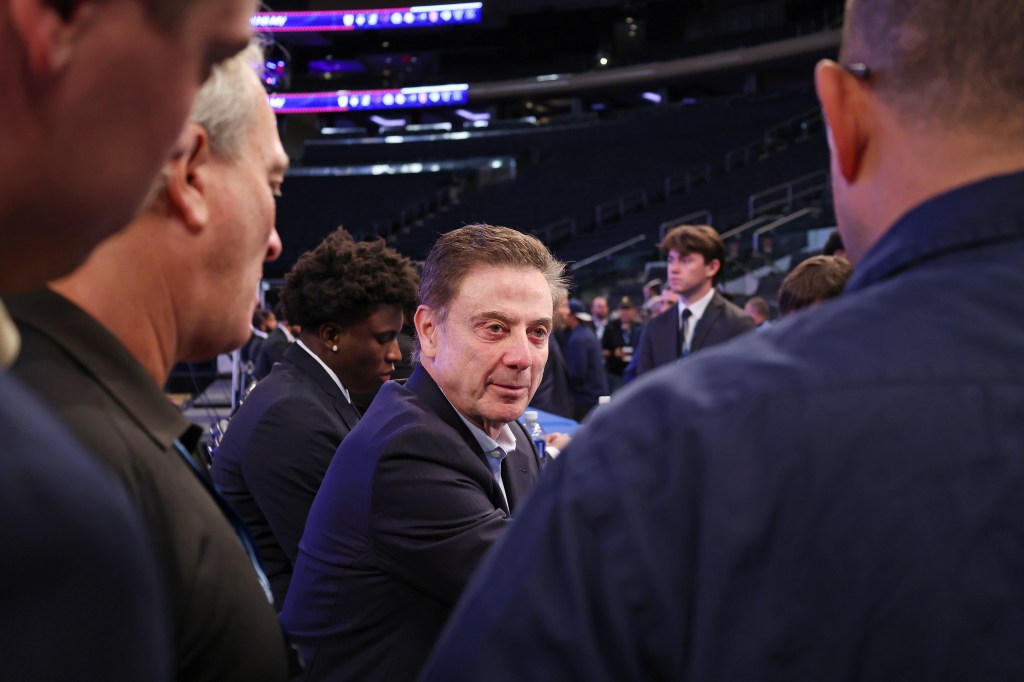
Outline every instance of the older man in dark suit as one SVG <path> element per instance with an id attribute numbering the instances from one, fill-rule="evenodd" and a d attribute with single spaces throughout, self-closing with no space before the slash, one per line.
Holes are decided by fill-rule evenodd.
<path id="1" fill-rule="evenodd" d="M 637 371 L 639 375 L 687 356 L 692 352 L 724 342 L 755 327 L 753 320 L 714 289 L 714 283 L 718 280 L 724 260 L 724 246 L 718 233 L 712 227 L 683 225 L 675 228 L 668 233 L 660 246 L 667 253 L 669 287 L 680 295 L 678 305 L 651 319 L 644 329 L 637 354 Z"/>
<path id="2" fill-rule="evenodd" d="M 310 511 L 282 618 L 308 661 L 307 680 L 413 680 L 482 555 L 506 527 L 539 474 L 539 459 L 528 434 L 517 421 L 539 386 L 548 351 L 554 300 L 564 295 L 563 267 L 537 239 L 508 228 L 471 224 L 440 237 L 424 264 L 416 321 L 421 363 L 404 386 L 386 383 L 360 422 L 338 449 Z"/>

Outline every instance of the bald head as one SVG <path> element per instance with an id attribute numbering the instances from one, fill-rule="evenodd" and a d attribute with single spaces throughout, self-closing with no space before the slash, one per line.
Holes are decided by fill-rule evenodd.
<path id="1" fill-rule="evenodd" d="M 861 63 L 870 68 L 869 79 L 879 98 L 904 117 L 947 129 L 967 128 L 996 131 L 1005 139 L 1007 135 L 1024 139 L 1024 43 L 1020 33 L 1024 20 L 1024 3 L 1019 0 L 985 0 L 981 3 L 961 0 L 847 0 L 841 61 L 846 65 Z"/>

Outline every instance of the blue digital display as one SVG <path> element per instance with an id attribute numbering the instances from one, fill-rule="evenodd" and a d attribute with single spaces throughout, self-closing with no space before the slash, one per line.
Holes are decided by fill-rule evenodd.
<path id="1" fill-rule="evenodd" d="M 286 93 L 269 95 L 268 99 L 275 112 L 279 114 L 318 113 L 418 108 L 425 107 L 463 105 L 467 102 L 469 85 L 465 84 L 430 86 L 375 90 L 347 90 L 311 93 Z"/>
<path id="2" fill-rule="evenodd" d="M 404 7 L 399 8 L 294 12 L 263 12 L 254 14 L 250 20 L 253 29 L 260 32 L 346 31 L 431 27 L 477 23 L 481 21 L 481 1 L 449 4 Z"/>

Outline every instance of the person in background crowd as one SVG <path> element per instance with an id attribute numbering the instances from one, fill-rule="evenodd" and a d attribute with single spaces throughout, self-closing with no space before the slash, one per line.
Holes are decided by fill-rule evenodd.
<path id="1" fill-rule="evenodd" d="M 567 296 L 563 296 L 554 305 L 554 331 L 549 338 L 548 355 L 540 385 L 530 404 L 533 408 L 539 409 L 572 420 L 574 412 L 573 398 L 569 382 L 568 369 L 561 343 L 557 339 L 557 332 L 566 328 L 566 320 L 570 315 Z"/>
<path id="2" fill-rule="evenodd" d="M 770 308 L 767 300 L 759 296 L 754 296 L 747 301 L 744 306 L 744 311 L 754 322 L 757 329 L 762 329 L 766 327 L 770 324 Z"/>
<path id="3" fill-rule="evenodd" d="M 278 301 L 275 312 L 278 323 L 275 328 L 268 334 L 267 338 L 261 345 L 259 351 L 254 358 L 254 375 L 257 380 L 261 380 L 271 372 L 273 365 L 281 361 L 289 347 L 295 343 L 297 334 L 301 332 L 300 325 L 296 325 L 290 317 L 283 301 Z"/>
<path id="4" fill-rule="evenodd" d="M 448 627 L 423 680 L 810 680 L 1018 680 L 1024 675 L 1024 580 L 1024 419 L 1024 152 L 1024 2 L 1008 0 L 969 4 L 958 0 L 853 0 L 847 3 L 839 61 L 821 61 L 814 75 L 828 131 L 835 212 L 855 273 L 841 297 L 643 380 L 580 431 L 566 452 L 549 467 L 515 524 L 483 564 Z"/>
<path id="5" fill-rule="evenodd" d="M 846 253 L 840 231 L 837 229 L 831 232 L 822 250 L 822 255 L 829 256 L 833 256 L 846 258 Z"/>
<path id="6" fill-rule="evenodd" d="M 539 385 L 548 350 L 554 301 L 565 294 L 564 268 L 535 237 L 504 227 L 469 225 L 440 236 L 424 263 L 416 321 L 420 364 L 405 384 L 386 383 L 356 428 L 345 439 L 331 463 L 308 517 L 282 619 L 304 652 L 309 680 L 413 680 L 459 595 L 486 551 L 508 524 L 541 471 L 530 436 L 518 421 Z"/>
<path id="7" fill-rule="evenodd" d="M 269 375 L 257 384 L 231 421 L 214 458 L 211 477 L 251 531 L 269 580 L 278 610 L 283 606 L 308 511 L 335 451 L 359 419 L 360 411 L 352 404 L 352 393 L 374 393 L 389 377 L 401 355 L 397 338 L 403 326 L 403 310 L 416 303 L 418 279 L 410 261 L 380 241 L 357 243 L 340 227 L 313 250 L 302 255 L 288 274 L 281 296 L 292 320 L 301 326 L 300 339 L 289 347 Z"/>
<path id="8" fill-rule="evenodd" d="M 251 366 L 259 352 L 261 346 L 271 332 L 277 328 L 277 319 L 273 312 L 259 307 L 253 314 L 251 326 L 252 335 L 249 340 L 241 349 L 240 356 L 243 363 Z"/>
<path id="9" fill-rule="evenodd" d="M 637 374 L 641 375 L 663 365 L 669 364 L 694 352 L 729 340 L 753 328 L 754 322 L 740 309 L 715 290 L 714 285 L 718 280 L 724 260 L 724 245 L 718 233 L 709 226 L 682 225 L 669 230 L 660 246 L 667 253 L 669 286 L 679 297 L 678 307 L 664 312 L 651 320 L 645 327 L 637 353 Z"/>
<path id="10" fill-rule="evenodd" d="M 43 289 L 10 299 L 10 310 L 27 342 L 13 372 L 41 395 L 125 486 L 144 514 L 157 551 L 174 629 L 176 678 L 183 681 L 284 680 L 289 674 L 287 649 L 270 600 L 269 588 L 241 523 L 215 491 L 195 453 L 200 433 L 165 397 L 161 388 L 175 361 L 198 361 L 238 347 L 248 338 L 256 289 L 265 261 L 278 257 L 282 245 L 274 227 L 275 201 L 289 163 L 277 133 L 276 121 L 255 68 L 262 66 L 265 57 L 255 45 L 216 68 L 200 92 L 181 137 L 185 152 L 166 164 L 143 211 L 124 231 L 100 244 L 81 267 Z"/>
<path id="11" fill-rule="evenodd" d="M 618 317 L 609 322 L 602 340 L 602 350 L 605 360 L 605 367 L 607 376 L 609 391 L 613 392 L 624 384 L 624 373 L 626 368 L 631 361 L 643 327 L 637 319 L 637 312 L 629 296 L 623 296 L 618 305 Z"/>
<path id="12" fill-rule="evenodd" d="M 778 304 L 781 315 L 785 317 L 797 311 L 840 296 L 852 274 L 852 266 L 845 257 L 817 255 L 804 260 L 786 276 L 780 287 Z"/>
<path id="13" fill-rule="evenodd" d="M 596 296 L 591 303 L 591 314 L 593 329 L 599 340 L 603 338 L 604 331 L 609 321 L 609 308 L 607 298 L 603 296 Z"/>
<path id="14" fill-rule="evenodd" d="M 597 405 L 600 397 L 610 394 L 600 342 L 593 330 L 591 314 L 586 313 L 581 301 L 574 299 L 569 301 L 569 315 L 565 316 L 565 324 L 569 334 L 566 343 L 566 359 L 570 390 L 573 397 L 573 418 L 580 421 Z"/>
<path id="15" fill-rule="evenodd" d="M 169 0 L 137 0 L 66 3 L 25 0 L 0 3 L 0 89 L 5 95 L 4 125 L 0 129 L 0 294 L 28 290 L 72 270 L 105 237 L 124 226 L 142 203 L 151 182 L 171 151 L 203 76 L 212 65 L 242 48 L 248 40 L 252 0 L 217 0 L 185 3 Z M 0 678 L 82 682 L 168 679 L 171 671 L 168 614 L 155 556 L 140 514 L 130 503 L 122 487 L 73 438 L 46 407 L 4 371 L 17 355 L 20 339 L 4 307 L 0 303 L 0 430 L 4 435 L 4 451 L 0 461 L 0 503 L 4 618 L 0 627 Z"/>

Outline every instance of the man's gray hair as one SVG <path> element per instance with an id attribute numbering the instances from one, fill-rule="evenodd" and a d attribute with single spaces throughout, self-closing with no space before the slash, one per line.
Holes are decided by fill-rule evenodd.
<path id="1" fill-rule="evenodd" d="M 260 80 L 265 71 L 264 43 L 258 38 L 254 38 L 246 48 L 232 57 L 214 66 L 210 75 L 198 92 L 187 121 L 202 126 L 208 135 L 211 153 L 219 159 L 231 161 L 237 159 L 242 151 L 242 142 L 246 132 L 254 119 L 251 93 L 255 83 L 251 80 L 254 73 Z M 153 185 L 143 206 L 150 209 L 166 188 L 168 167 L 166 163 Z"/>
<path id="2" fill-rule="evenodd" d="M 215 66 L 210 76 L 199 90 L 188 120 L 202 126 L 208 134 L 212 153 L 222 159 L 236 159 L 242 151 L 242 141 L 253 117 L 252 98 L 248 95 L 252 90 L 252 73 L 261 76 L 264 71 L 264 52 L 261 44 L 254 40 L 248 47 L 231 58 Z"/>

